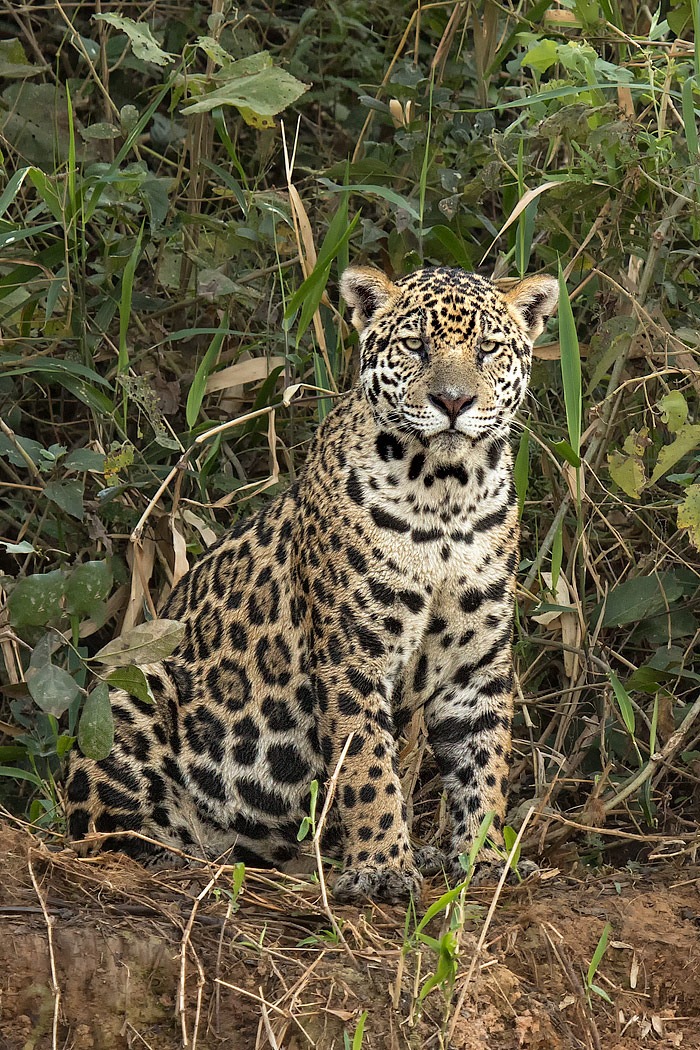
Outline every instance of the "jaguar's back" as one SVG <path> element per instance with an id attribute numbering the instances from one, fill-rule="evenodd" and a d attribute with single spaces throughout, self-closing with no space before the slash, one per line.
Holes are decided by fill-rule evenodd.
<path id="1" fill-rule="evenodd" d="M 106 844 L 140 856 L 161 857 L 163 846 L 205 856 L 279 865 L 296 855 L 298 825 L 308 810 L 309 784 L 327 780 L 352 734 L 339 776 L 333 826 L 345 868 L 335 887 L 336 896 L 400 899 L 420 886 L 396 770 L 397 736 L 416 707 L 423 706 L 430 742 L 443 775 L 454 826 L 451 864 L 467 848 L 486 810 L 496 810 L 495 833 L 504 814 L 511 708 L 510 636 L 518 528 L 507 430 L 528 382 L 531 344 L 555 300 L 556 282 L 546 277 L 528 279 L 503 295 L 490 281 L 455 270 L 421 270 L 395 285 L 376 269 L 347 270 L 342 286 L 361 334 L 361 381 L 337 404 L 316 433 L 300 483 L 212 547 L 175 588 L 162 614 L 186 624 L 186 637 L 172 656 L 147 671 L 155 707 L 117 691 L 113 697 L 116 733 L 113 753 L 102 762 L 73 758 L 66 792 L 70 835 L 79 840 L 93 830 L 110 834 Z"/>

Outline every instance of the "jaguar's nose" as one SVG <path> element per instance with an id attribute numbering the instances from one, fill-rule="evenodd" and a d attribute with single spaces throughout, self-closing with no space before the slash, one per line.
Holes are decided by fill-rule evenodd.
<path id="1" fill-rule="evenodd" d="M 446 392 L 428 395 L 430 402 L 448 417 L 453 426 L 460 413 L 472 406 L 476 399 L 475 395 L 463 395 L 456 397 L 449 396 Z"/>

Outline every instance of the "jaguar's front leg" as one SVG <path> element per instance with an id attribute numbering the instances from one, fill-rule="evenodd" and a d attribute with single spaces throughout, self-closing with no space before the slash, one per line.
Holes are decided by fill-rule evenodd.
<path id="1" fill-rule="evenodd" d="M 348 739 L 353 734 L 341 763 L 336 785 L 335 804 L 339 809 L 344 832 L 344 870 L 334 883 L 334 896 L 341 901 L 369 899 L 393 903 L 419 896 L 422 879 L 415 866 L 406 823 L 406 809 L 397 772 L 397 750 L 389 704 L 376 669 L 351 665 L 343 670 L 339 685 L 334 675 L 316 679 L 315 690 L 319 703 L 319 736 L 328 778 L 335 772 Z"/>
<path id="2" fill-rule="evenodd" d="M 476 838 L 483 818 L 489 812 L 494 813 L 488 837 L 496 844 L 501 844 L 505 816 L 511 746 L 511 730 L 513 710 L 513 679 L 510 616 L 513 601 L 506 593 L 491 598 L 494 588 L 481 595 L 479 591 L 469 591 L 445 619 L 451 657 L 445 660 L 445 647 L 439 655 L 434 649 L 428 656 L 442 664 L 436 687 L 425 706 L 428 738 L 442 776 L 452 822 L 452 845 L 449 862 L 454 878 L 463 877 L 464 873 L 459 861 L 460 854 L 468 853 Z M 497 851 L 486 847 L 479 853 L 479 863 L 489 865 L 501 862 Z"/>

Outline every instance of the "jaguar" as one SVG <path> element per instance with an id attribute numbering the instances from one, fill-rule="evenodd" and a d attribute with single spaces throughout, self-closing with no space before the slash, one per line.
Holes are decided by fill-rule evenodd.
<path id="1" fill-rule="evenodd" d="M 399 738 L 419 710 L 442 781 L 452 826 L 444 870 L 460 878 L 460 857 L 473 843 L 485 814 L 492 813 L 491 840 L 478 859 L 486 867 L 499 863 L 508 782 L 513 705 L 512 626 L 518 545 L 518 516 L 508 432 L 528 386 L 533 344 L 557 302 L 558 283 L 545 274 L 503 284 L 456 268 L 423 268 L 395 281 L 373 266 L 350 266 L 342 276 L 341 290 L 359 334 L 359 378 L 317 427 L 299 482 L 234 527 L 202 556 L 172 591 L 162 615 L 185 624 L 185 637 L 171 655 L 146 669 L 154 704 L 115 689 L 111 695 L 116 737 L 110 756 L 97 762 L 77 753 L 71 760 L 65 793 L 69 834 L 84 850 L 92 840 L 155 864 L 185 854 L 280 868 L 297 858 L 299 824 L 308 813 L 311 781 L 335 787 L 323 848 L 343 864 L 333 886 L 336 899 L 400 901 L 420 894 L 423 870 L 434 868 L 435 856 L 412 845 L 398 768 Z"/>

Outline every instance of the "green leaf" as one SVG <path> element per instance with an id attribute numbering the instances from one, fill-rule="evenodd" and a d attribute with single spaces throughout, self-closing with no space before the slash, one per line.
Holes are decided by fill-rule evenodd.
<path id="1" fill-rule="evenodd" d="M 186 628 L 184 624 L 174 620 L 162 619 L 142 624 L 132 629 L 103 647 L 93 658 L 100 663 L 118 667 L 129 665 L 141 665 L 156 662 L 170 655 L 184 638 Z"/>
<path id="2" fill-rule="evenodd" d="M 36 553 L 35 549 L 31 543 L 27 541 L 22 541 L 18 543 L 14 543 L 0 540 L 0 545 L 4 547 L 7 554 L 19 554 Z"/>
<path id="3" fill-rule="evenodd" d="M 675 390 L 664 396 L 659 401 L 659 406 L 662 410 L 662 417 L 668 428 L 673 433 L 677 433 L 685 423 L 688 415 L 688 405 L 681 391 Z"/>
<path id="4" fill-rule="evenodd" d="M 111 687 L 121 689 L 133 696 L 146 703 L 154 704 L 154 698 L 149 686 L 146 676 L 140 667 L 133 665 L 121 667 L 113 671 L 108 675 L 107 680 Z"/>
<path id="5" fill-rule="evenodd" d="M 222 47 L 220 43 L 210 36 L 199 36 L 195 42 L 196 46 L 205 52 L 206 55 L 216 64 L 222 66 L 229 64 L 232 60 L 232 56 Z"/>
<path id="6" fill-rule="evenodd" d="M 65 590 L 66 600 L 66 609 L 69 614 L 80 617 L 89 616 L 97 622 L 103 622 L 104 610 L 104 601 L 110 593 L 113 578 L 111 569 L 106 560 L 84 562 L 76 566 L 69 575 Z"/>
<path id="7" fill-rule="evenodd" d="M 182 113 L 189 114 L 208 112 L 221 106 L 230 105 L 235 106 L 247 122 L 256 125 L 260 118 L 271 118 L 299 99 L 309 88 L 289 73 L 279 67 L 269 66 L 249 75 L 235 75 L 220 87 L 208 93 L 202 98 L 184 108 Z M 228 74 L 235 64 L 218 72 L 218 79 Z"/>
<path id="8" fill-rule="evenodd" d="M 217 361 L 225 333 L 228 329 L 228 314 L 224 314 L 218 329 L 197 369 L 187 398 L 186 409 L 186 420 L 191 430 L 197 420 L 206 388 L 206 382 Z"/>
<path id="9" fill-rule="evenodd" d="M 301 305 L 301 313 L 297 329 L 297 346 L 312 319 L 313 315 L 319 304 L 327 283 L 332 262 L 350 238 L 360 219 L 359 211 L 350 223 L 347 222 L 347 197 L 342 204 L 336 212 L 330 224 L 313 270 L 290 299 L 285 314 L 286 319 L 290 319 Z"/>
<path id="10" fill-rule="evenodd" d="M 522 64 L 532 69 L 541 74 L 545 72 L 558 61 L 558 46 L 555 41 L 548 39 L 542 39 L 529 49 L 522 59 Z"/>
<path id="11" fill-rule="evenodd" d="M 631 736 L 634 737 L 636 727 L 634 711 L 628 693 L 615 673 L 611 669 L 608 674 L 616 698 L 626 727 Z"/>
<path id="12" fill-rule="evenodd" d="M 80 749 L 85 756 L 96 761 L 106 758 L 110 754 L 114 740 L 114 724 L 109 695 L 109 687 L 103 682 L 98 684 L 86 699 L 80 719 L 78 729 L 78 741 Z"/>
<path id="13" fill-rule="evenodd" d="M 689 529 L 689 537 L 694 546 L 700 550 L 700 484 L 694 484 L 686 490 L 685 498 L 678 508 L 677 519 L 678 529 Z"/>
<path id="14" fill-rule="evenodd" d="M 167 65 L 177 57 L 162 50 L 154 38 L 148 25 L 144 23 L 137 23 L 133 19 L 113 14 L 98 14 L 91 17 L 96 20 L 101 20 L 124 32 L 129 39 L 135 56 L 145 61 L 162 66 Z"/>
<path id="15" fill-rule="evenodd" d="M 38 75 L 48 67 L 44 64 L 37 66 L 29 63 L 22 44 L 18 38 L 9 38 L 0 42 L 0 78 L 24 78 Z"/>
<path id="16" fill-rule="evenodd" d="M 84 480 L 75 480 L 65 482 L 51 481 L 45 485 L 44 494 L 47 498 L 59 506 L 62 510 L 78 520 L 82 521 L 84 517 L 84 506 L 83 502 L 84 488 Z"/>
<path id="17" fill-rule="evenodd" d="M 580 456 L 576 453 L 568 442 L 563 439 L 557 442 L 551 444 L 551 448 L 557 453 L 567 462 L 572 466 L 578 468 L 581 464 Z"/>
<path id="18" fill-rule="evenodd" d="M 609 937 L 613 927 L 610 923 L 606 923 L 599 940 L 587 972 L 587 985 L 590 989 L 594 987 L 592 983 L 595 975 L 606 950 Z"/>
<path id="19" fill-rule="evenodd" d="M 8 608 L 12 625 L 18 628 L 29 626 L 42 626 L 61 615 L 61 602 L 65 588 L 65 575 L 60 569 L 44 574 L 37 574 L 22 578 L 18 581 L 8 599 Z"/>
<path id="20" fill-rule="evenodd" d="M 412 202 L 392 189 L 380 185 L 360 184 L 349 186 L 340 186 L 325 177 L 321 177 L 317 181 L 332 192 L 365 194 L 378 196 L 404 211 L 416 220 L 420 220 L 419 212 Z"/>
<path id="21" fill-rule="evenodd" d="M 69 453 L 64 461 L 63 465 L 67 469 L 104 473 L 105 455 L 86 448 L 79 448 Z"/>
<path id="22" fill-rule="evenodd" d="M 559 263 L 559 328 L 561 352 L 561 369 L 570 445 L 576 456 L 580 454 L 581 425 L 582 407 L 581 402 L 582 394 L 580 350 L 572 310 L 561 265 Z"/>
<path id="23" fill-rule="evenodd" d="M 68 672 L 47 662 L 37 670 L 29 669 L 26 676 L 27 686 L 32 697 L 40 708 L 47 713 L 59 717 L 64 713 L 80 693 L 80 688 Z"/>
<path id="24" fill-rule="evenodd" d="M 122 281 L 119 310 L 120 321 L 119 333 L 118 374 L 124 373 L 128 369 L 129 359 L 127 344 L 127 335 L 129 322 L 131 314 L 133 287 L 135 272 L 141 253 L 141 247 L 144 228 L 142 224 L 137 237 L 135 245 L 125 266 Z"/>
<path id="25" fill-rule="evenodd" d="M 671 603 L 677 600 L 684 592 L 684 587 L 672 573 L 661 573 L 650 576 L 641 576 L 630 579 L 612 588 L 607 597 L 603 622 L 603 626 L 622 626 L 639 621 L 665 611 L 667 602 Z M 600 610 L 600 605 L 594 611 L 591 623 L 595 623 Z"/>
<path id="26" fill-rule="evenodd" d="M 643 461 L 637 456 L 627 456 L 618 450 L 607 455 L 608 467 L 612 479 L 628 496 L 639 499 L 646 482 L 646 478 Z"/>
<path id="27" fill-rule="evenodd" d="M 650 479 L 650 485 L 657 481 L 681 459 L 688 454 L 696 450 L 700 444 L 700 424 L 686 424 L 679 427 L 675 440 L 670 444 L 663 447 L 660 451 L 656 465 Z"/>

